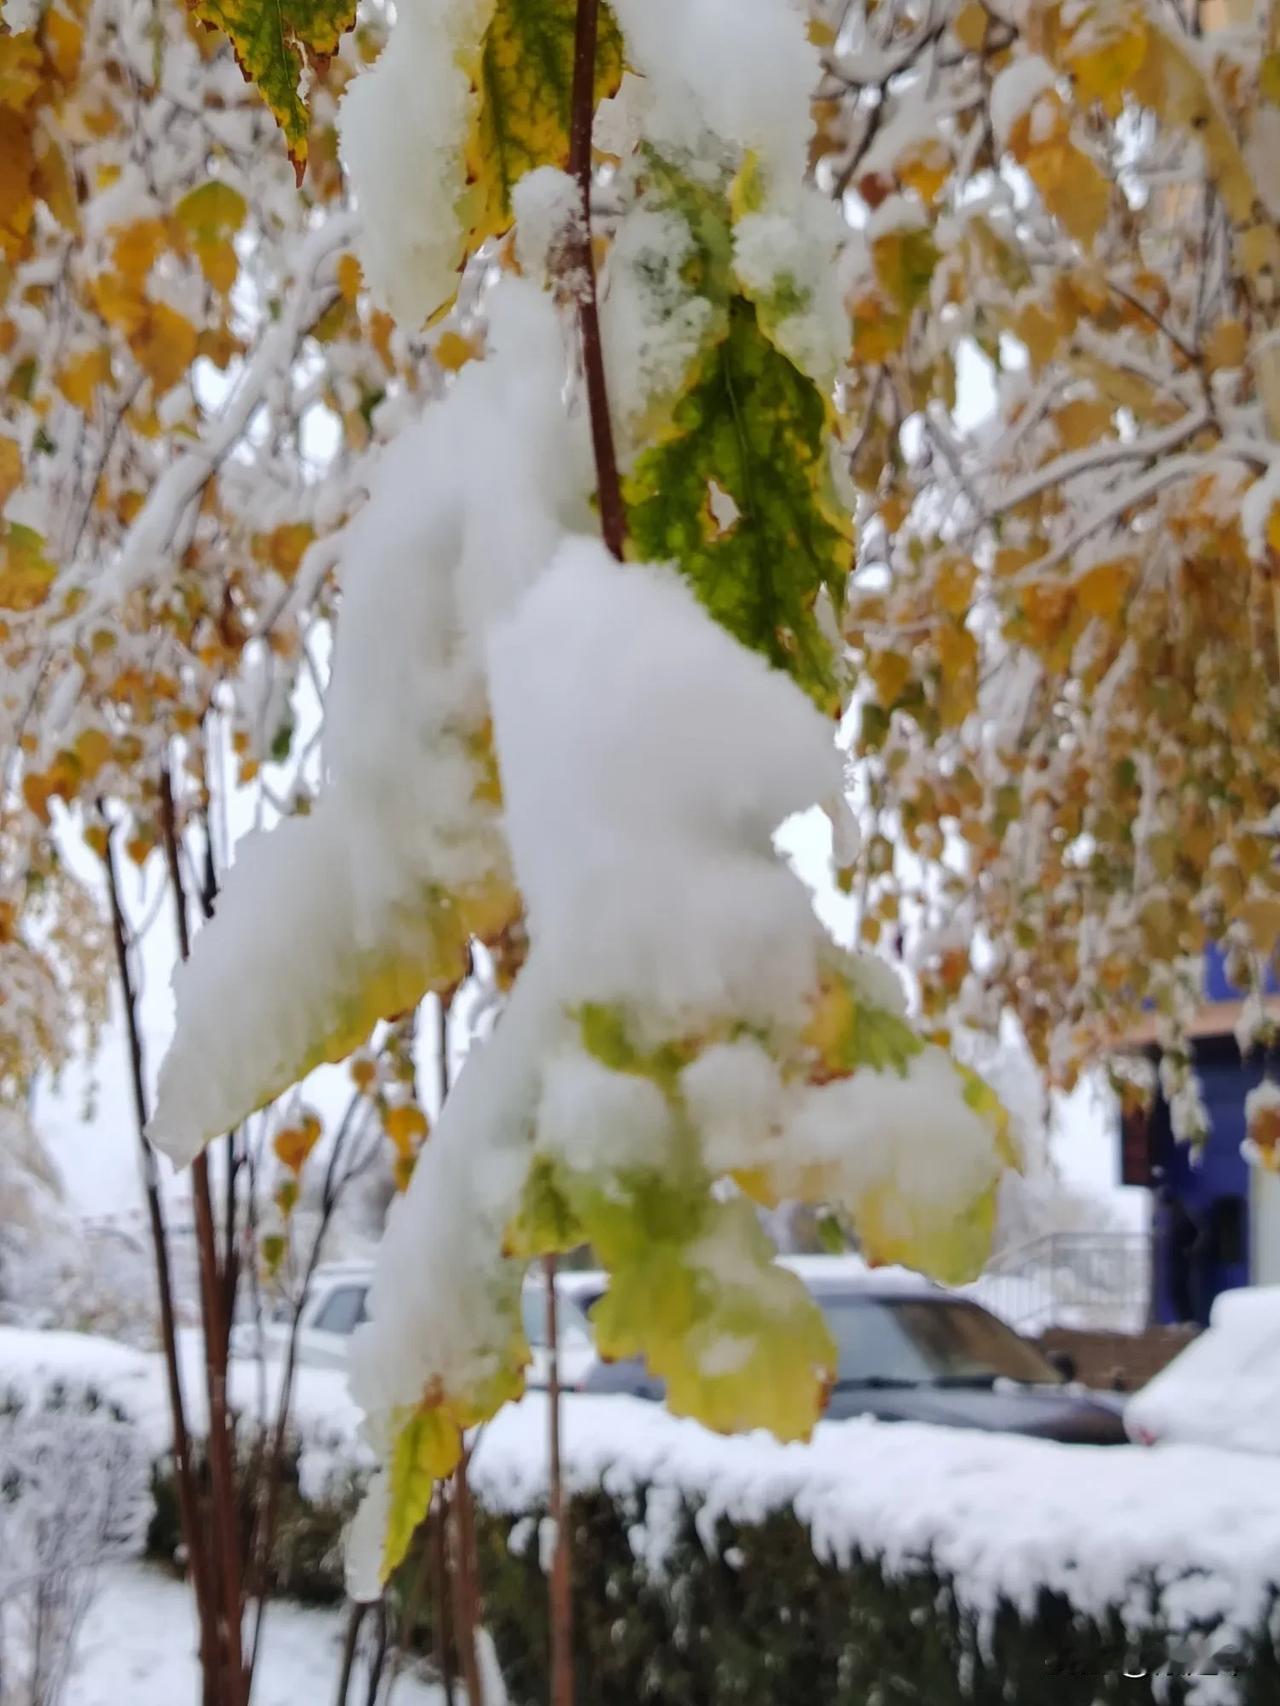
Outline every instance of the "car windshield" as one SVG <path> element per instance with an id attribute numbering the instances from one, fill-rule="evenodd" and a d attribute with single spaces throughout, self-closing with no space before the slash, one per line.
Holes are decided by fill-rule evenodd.
<path id="1" fill-rule="evenodd" d="M 999 1378 L 1034 1384 L 1061 1384 L 1061 1375 L 1036 1350 L 1003 1323 L 975 1305 L 961 1300 L 838 1296 L 818 1298 L 838 1349 L 837 1385 L 987 1385 Z"/>
<path id="2" fill-rule="evenodd" d="M 589 1313 L 599 1300 L 601 1292 L 579 1292 L 569 1297 L 562 1288 L 557 1291 L 557 1322 L 560 1341 L 575 1336 L 590 1337 Z M 525 1334 L 531 1349 L 543 1349 L 548 1345 L 545 1290 L 541 1285 L 526 1286 L 522 1294 L 522 1315 Z"/>

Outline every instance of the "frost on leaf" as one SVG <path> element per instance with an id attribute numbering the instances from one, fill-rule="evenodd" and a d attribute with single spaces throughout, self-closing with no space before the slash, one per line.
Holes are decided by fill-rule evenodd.
<path id="1" fill-rule="evenodd" d="M 832 648 L 814 610 L 821 592 L 840 608 L 853 555 L 849 527 L 833 495 L 830 470 L 830 419 L 826 399 L 763 333 L 755 307 L 737 298 L 730 308 L 727 336 L 712 350 L 698 379 L 676 406 L 664 438 L 639 458 L 625 486 L 631 532 L 639 555 L 676 562 L 710 612 L 738 639 L 790 674 L 823 708 L 834 709 L 837 698 Z M 724 531 L 707 518 L 712 485 L 734 502 L 742 522 Z"/>
<path id="2" fill-rule="evenodd" d="M 198 21 L 223 31 L 229 37 L 242 71 L 258 88 L 280 126 L 300 181 L 306 166 L 310 115 L 304 88 L 308 67 L 321 64 L 335 53 L 342 36 L 356 24 L 355 0 L 191 0 L 192 10 Z"/>

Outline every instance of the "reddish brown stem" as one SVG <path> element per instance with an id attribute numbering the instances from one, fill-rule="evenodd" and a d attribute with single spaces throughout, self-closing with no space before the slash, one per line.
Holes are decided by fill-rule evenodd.
<path id="1" fill-rule="evenodd" d="M 213 1613 L 191 1460 L 190 1443 L 178 1357 L 168 1241 L 160 1194 L 156 1156 L 146 1136 L 147 1114 L 144 1061 L 135 989 L 129 959 L 129 942 L 122 905 L 112 835 L 108 829 L 104 858 L 111 910 L 113 939 L 125 1016 L 131 1080 L 143 1183 L 156 1267 L 162 1342 L 173 1433 L 173 1448 L 180 1520 L 194 1592 L 200 1629 L 202 1666 L 207 1682 L 217 1662 Z"/>
<path id="2" fill-rule="evenodd" d="M 454 1623 L 468 1706 L 484 1706 L 484 1687 L 479 1661 L 479 1638 L 480 1610 L 476 1566 L 474 1511 L 468 1479 L 468 1457 L 465 1451 L 454 1473 L 450 1508 L 453 1518 L 455 1549 L 452 1577 L 454 1593 Z"/>
<path id="3" fill-rule="evenodd" d="M 573 1614 L 571 1568 L 571 1552 L 561 1468 L 561 1391 L 558 1362 L 558 1304 L 556 1282 L 557 1263 L 554 1254 L 544 1258 L 547 1336 L 549 1351 L 549 1513 L 556 1532 L 549 1587 L 552 1706 L 573 1706 L 575 1693 L 573 1647 Z"/>
<path id="4" fill-rule="evenodd" d="M 592 154 L 599 13 L 598 0 L 577 0 L 571 114 L 569 170 L 580 186 L 582 234 L 574 264 L 581 276 L 578 298 L 583 363 L 596 471 L 601 528 L 606 545 L 618 560 L 624 559 L 627 527 L 610 412 L 599 316 L 597 283 L 591 230 Z"/>
<path id="5" fill-rule="evenodd" d="M 220 1595 L 220 1633 L 225 1644 L 228 1677 L 233 1680 L 228 1695 L 229 1706 L 246 1700 L 248 1683 L 243 1661 L 243 1582 L 238 1513 L 238 1489 L 227 1395 L 229 1324 L 224 1316 L 225 1291 L 220 1267 L 207 1156 L 202 1152 L 192 1165 L 192 1190 L 196 1229 L 209 1422 L 207 1443 L 213 1506 L 212 1550 Z M 160 778 L 161 825 L 174 902 L 180 956 L 185 961 L 190 955 L 190 933 L 180 859 L 176 815 L 170 775 L 166 767 Z"/>
<path id="6" fill-rule="evenodd" d="M 433 1506 L 429 1518 L 431 1558 L 431 1589 L 433 1604 L 433 1644 L 445 1706 L 455 1706 L 455 1691 L 453 1665 L 454 1642 L 449 1600 L 448 1525 L 448 1483 L 441 1482 L 437 1485 Z"/>

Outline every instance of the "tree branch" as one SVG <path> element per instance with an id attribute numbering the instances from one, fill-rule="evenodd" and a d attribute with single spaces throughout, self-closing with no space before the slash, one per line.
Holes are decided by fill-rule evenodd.
<path id="1" fill-rule="evenodd" d="M 618 561 L 624 558 L 627 530 L 609 405 L 598 306 L 598 296 L 591 227 L 592 149 L 598 33 L 598 0 L 577 0 L 572 95 L 569 170 L 579 183 L 581 202 L 581 237 L 574 260 L 582 275 L 578 303 L 584 369 L 597 480 L 600 520 L 605 543 Z"/>
<path id="2" fill-rule="evenodd" d="M 129 1051 L 130 1076 L 143 1184 L 157 1275 L 162 1342 L 173 1433 L 173 1448 L 180 1520 L 194 1590 L 199 1623 L 202 1665 L 207 1689 L 217 1661 L 217 1645 L 191 1460 L 190 1440 L 178 1356 L 168 1240 L 160 1194 L 156 1156 L 146 1135 L 147 1118 L 144 1061 L 136 991 L 129 959 L 129 939 L 121 900 L 112 831 L 108 824 L 104 860 L 111 911 L 113 941 L 124 1010 Z"/>
<path id="3" fill-rule="evenodd" d="M 237 1481 L 227 1398 L 229 1326 L 224 1317 L 224 1277 L 220 1270 L 207 1155 L 202 1151 L 192 1166 L 192 1192 L 196 1226 L 208 1409 L 207 1447 L 213 1498 L 212 1549 L 222 1602 L 220 1624 L 226 1651 L 230 1706 L 248 1698 L 242 1647 L 243 1582 Z M 174 902 L 179 951 L 184 962 L 191 954 L 185 890 L 181 872 L 175 804 L 167 766 L 160 774 L 161 827 Z"/>

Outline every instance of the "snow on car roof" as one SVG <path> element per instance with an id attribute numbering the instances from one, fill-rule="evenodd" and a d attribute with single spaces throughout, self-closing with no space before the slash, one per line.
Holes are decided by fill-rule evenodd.
<path id="1" fill-rule="evenodd" d="M 836 1255 L 787 1255 L 780 1258 L 780 1264 L 796 1274 L 812 1290 L 822 1292 L 837 1290 L 866 1292 L 870 1295 L 940 1294 L 941 1289 L 921 1274 L 901 1266 L 872 1266 L 856 1253 Z"/>
<path id="2" fill-rule="evenodd" d="M 824 1294 L 832 1292 L 864 1292 L 869 1295 L 944 1295 L 939 1287 L 920 1274 L 901 1266 L 873 1267 L 853 1252 L 839 1255 L 782 1255 L 778 1264 L 793 1272 L 813 1291 Z M 568 1295 L 599 1294 L 607 1289 L 610 1275 L 600 1270 L 561 1270 L 557 1271 L 557 1287 Z M 525 1287 L 538 1288 L 544 1283 L 542 1273 L 534 1267 L 525 1278 Z"/>
<path id="3" fill-rule="evenodd" d="M 1242 1451 L 1280 1452 L 1276 1415 L 1280 1408 L 1280 1287 L 1240 1289 L 1220 1294 L 1213 1304 L 1210 1325 L 1125 1405 L 1125 1425 L 1132 1437 L 1155 1441 L 1180 1441 L 1228 1446 Z"/>

